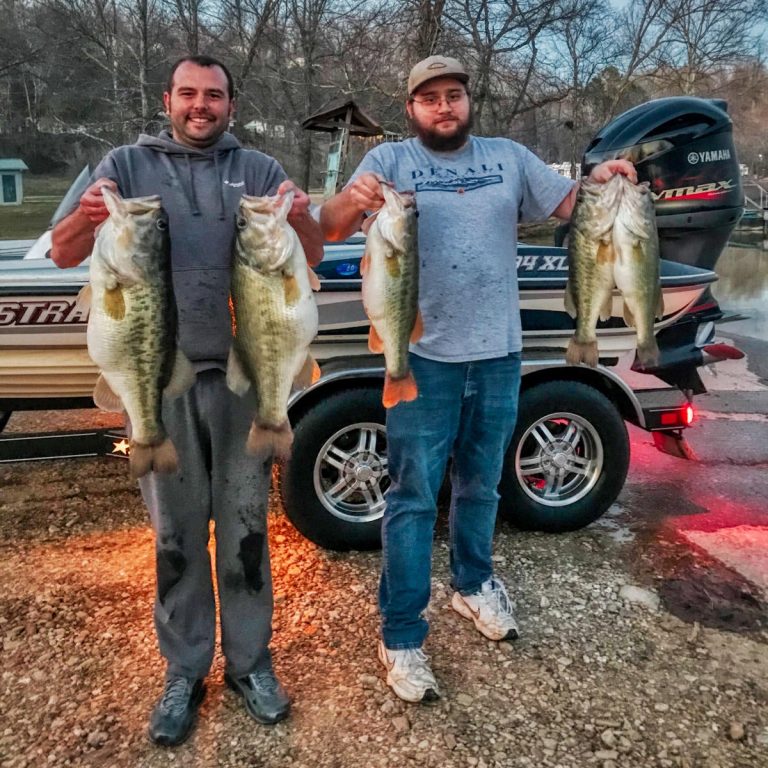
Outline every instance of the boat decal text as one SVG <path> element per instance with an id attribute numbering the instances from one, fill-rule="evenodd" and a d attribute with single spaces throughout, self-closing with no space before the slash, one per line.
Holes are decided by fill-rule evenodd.
<path id="1" fill-rule="evenodd" d="M 568 267 L 566 254 L 541 254 L 539 255 L 517 255 L 517 269 L 527 271 L 565 271 Z"/>
<path id="2" fill-rule="evenodd" d="M 714 162 L 731 159 L 731 154 L 729 149 L 719 149 L 721 150 L 716 150 L 697 152 L 690 152 L 688 155 L 688 160 L 689 164 L 694 165 L 700 163 Z"/>
<path id="3" fill-rule="evenodd" d="M 19 326 L 56 325 L 61 324 L 78 325 L 87 323 L 88 310 L 77 306 L 77 302 L 74 297 L 72 300 L 61 299 L 49 300 L 44 299 L 40 300 L 4 301 L 0 299 L 0 327 L 15 325 Z"/>
<path id="4" fill-rule="evenodd" d="M 730 179 L 693 186 L 689 186 L 663 190 L 658 193 L 653 193 L 654 201 L 683 200 L 715 200 L 734 189 L 734 184 Z"/>

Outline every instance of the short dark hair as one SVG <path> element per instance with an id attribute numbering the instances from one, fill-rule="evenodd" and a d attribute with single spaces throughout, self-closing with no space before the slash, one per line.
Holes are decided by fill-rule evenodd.
<path id="1" fill-rule="evenodd" d="M 234 82 L 231 73 L 225 64 L 215 58 L 205 55 L 188 55 L 179 59 L 173 64 L 168 77 L 166 85 L 166 90 L 169 94 L 172 90 L 174 74 L 179 67 L 187 61 L 202 67 L 211 67 L 216 66 L 222 69 L 227 79 L 228 91 L 228 95 L 230 100 L 234 99 Z"/>

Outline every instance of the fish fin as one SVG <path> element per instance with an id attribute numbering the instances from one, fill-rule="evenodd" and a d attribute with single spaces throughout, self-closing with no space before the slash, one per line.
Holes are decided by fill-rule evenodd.
<path id="1" fill-rule="evenodd" d="M 307 265 L 308 276 L 311 289 L 316 292 L 321 290 L 321 284 L 319 276 L 317 275 L 309 265 Z"/>
<path id="2" fill-rule="evenodd" d="M 134 479 L 138 479 L 152 471 L 168 474 L 178 471 L 178 457 L 175 447 L 170 439 L 166 437 L 163 441 L 155 445 L 142 445 L 131 440 L 129 454 L 130 475 Z"/>
<path id="3" fill-rule="evenodd" d="M 227 364 L 226 381 L 228 388 L 236 394 L 242 397 L 250 389 L 251 384 L 246 375 L 243 368 L 238 354 L 234 347 L 231 346 Z"/>
<path id="4" fill-rule="evenodd" d="M 623 307 L 623 317 L 625 324 L 629 327 L 636 327 L 636 324 L 634 316 L 627 302 L 625 300 Z"/>
<path id="5" fill-rule="evenodd" d="M 643 369 L 658 367 L 659 357 L 659 349 L 655 337 L 652 337 L 650 341 L 643 345 L 638 345 L 637 350 L 637 357 Z"/>
<path id="6" fill-rule="evenodd" d="M 195 372 L 191 363 L 181 349 L 177 348 L 173 368 L 170 379 L 163 392 L 163 396 L 173 399 L 183 394 L 194 385 L 196 377 Z"/>
<path id="7" fill-rule="evenodd" d="M 616 254 L 611 240 L 606 242 L 600 240 L 598 244 L 596 259 L 596 264 L 604 264 L 616 262 Z"/>
<path id="8" fill-rule="evenodd" d="M 123 320 L 125 316 L 125 301 L 123 291 L 121 286 L 118 285 L 111 289 L 107 289 L 104 293 L 104 309 L 107 315 L 114 320 Z"/>
<path id="9" fill-rule="evenodd" d="M 405 377 L 394 379 L 387 373 L 385 376 L 385 381 L 383 391 L 382 402 L 386 409 L 404 401 L 412 401 L 416 399 L 418 395 L 418 390 L 416 382 L 410 370 Z"/>
<path id="10" fill-rule="evenodd" d="M 571 318 L 575 319 L 578 315 L 574 285 L 570 279 L 567 281 L 564 298 L 565 309 Z"/>
<path id="11" fill-rule="evenodd" d="M 411 332 L 410 339 L 410 343 L 415 343 L 419 341 L 423 335 L 424 330 L 423 325 L 423 319 L 419 310 L 417 312 L 413 328 Z"/>
<path id="12" fill-rule="evenodd" d="M 377 354 L 384 352 L 384 345 L 382 340 L 372 323 L 370 326 L 368 341 L 368 346 L 370 351 Z"/>
<path id="13" fill-rule="evenodd" d="M 658 321 L 664 318 L 664 301 L 663 294 L 659 286 L 656 306 L 655 317 Z"/>
<path id="14" fill-rule="evenodd" d="M 370 262 L 370 257 L 367 251 L 363 255 L 361 259 L 360 266 L 360 270 L 361 276 L 365 276 L 369 268 Z"/>
<path id="15" fill-rule="evenodd" d="M 97 407 L 108 412 L 123 413 L 125 409 L 121 399 L 112 389 L 106 380 L 103 374 L 99 374 L 93 393 L 93 400 Z"/>
<path id="16" fill-rule="evenodd" d="M 293 438 L 293 433 L 288 420 L 278 427 L 259 425 L 255 420 L 251 426 L 246 445 L 247 452 L 251 455 L 262 457 L 272 455 L 278 459 L 287 459 L 290 455 Z"/>
<path id="17" fill-rule="evenodd" d="M 76 301 L 76 307 L 82 312 L 90 311 L 92 300 L 93 290 L 90 283 L 86 283 L 79 292 Z"/>
<path id="18" fill-rule="evenodd" d="M 321 375 L 320 367 L 314 359 L 311 354 L 308 354 L 301 369 L 294 380 L 294 385 L 300 389 L 304 389 L 308 387 L 319 379 Z"/>
<path id="19" fill-rule="evenodd" d="M 301 295 L 299 286 L 295 275 L 284 274 L 283 277 L 284 291 L 285 301 L 287 305 L 292 306 L 298 303 Z"/>
<path id="20" fill-rule="evenodd" d="M 566 362 L 570 365 L 578 365 L 582 362 L 591 367 L 596 367 L 599 359 L 597 341 L 587 342 L 578 342 L 574 336 L 570 341 L 566 353 Z"/>
<path id="21" fill-rule="evenodd" d="M 613 300 L 612 292 L 608 292 L 606 296 L 600 309 L 599 318 L 602 321 L 606 321 L 610 318 L 612 314 L 612 310 Z"/>

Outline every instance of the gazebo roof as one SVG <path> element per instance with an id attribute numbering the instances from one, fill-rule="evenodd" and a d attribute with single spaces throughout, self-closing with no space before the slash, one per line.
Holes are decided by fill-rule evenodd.
<path id="1" fill-rule="evenodd" d="M 375 136 L 384 134 L 381 126 L 370 117 L 351 100 L 343 102 L 338 102 L 319 112 L 305 119 L 302 123 L 302 127 L 308 130 L 331 132 L 338 130 L 346 124 L 349 115 L 350 134 L 354 136 Z"/>

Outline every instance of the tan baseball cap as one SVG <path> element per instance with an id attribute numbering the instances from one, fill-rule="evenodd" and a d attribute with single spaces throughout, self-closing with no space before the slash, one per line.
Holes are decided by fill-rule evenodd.
<path id="1" fill-rule="evenodd" d="M 453 77 L 466 84 L 469 80 L 469 76 L 463 66 L 457 59 L 438 55 L 433 55 L 422 60 L 413 67 L 408 77 L 408 95 L 410 96 L 424 83 L 431 79 L 439 77 Z"/>

